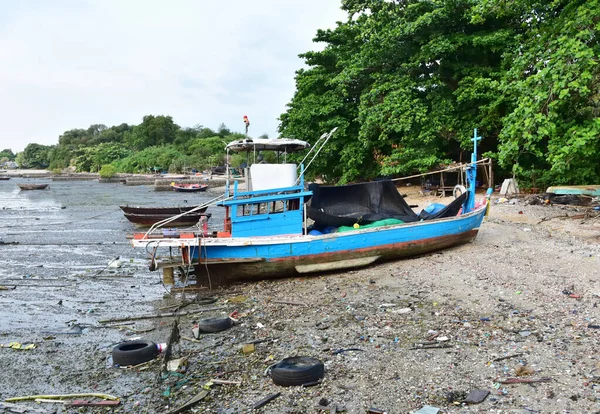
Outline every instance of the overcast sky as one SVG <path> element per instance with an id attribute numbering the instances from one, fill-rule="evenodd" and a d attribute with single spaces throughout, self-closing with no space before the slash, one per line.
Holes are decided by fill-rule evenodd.
<path id="1" fill-rule="evenodd" d="M 250 135 L 257 136 L 264 133 L 276 138 L 279 117 L 294 93 L 294 72 L 304 64 L 296 55 L 305 51 L 322 49 L 322 45 L 311 43 L 317 29 L 335 28 L 335 22 L 346 19 L 338 0 L 161 0 L 0 0 L 0 149 L 10 148 L 15 152 L 23 150 L 28 143 L 56 144 L 61 133 L 72 128 L 86 128 L 92 124 L 118 125 L 122 123 L 139 124 L 145 114 L 170 115 L 179 126 L 190 127 L 199 124 L 215 129 L 223 122 L 233 131 L 243 131 L 242 115 L 250 117 Z"/>

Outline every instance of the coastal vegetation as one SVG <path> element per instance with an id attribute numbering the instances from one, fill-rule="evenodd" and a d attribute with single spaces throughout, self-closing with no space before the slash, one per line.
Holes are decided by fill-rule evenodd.
<path id="1" fill-rule="evenodd" d="M 296 91 L 281 119 L 280 130 L 284 136 L 315 137 L 336 126 L 338 130 L 315 164 L 316 169 L 343 182 L 385 175 L 421 172 L 448 161 L 467 161 L 472 145 L 473 128 L 479 128 L 482 152 L 502 167 L 501 175 L 512 175 L 536 187 L 552 183 L 584 184 L 600 182 L 600 36 L 600 2 L 596 0 L 440 0 L 420 1 L 343 0 L 342 7 L 348 14 L 347 21 L 339 23 L 335 29 L 318 31 L 314 40 L 324 44 L 324 50 L 302 54 L 308 68 L 297 70 Z"/>
<path id="2" fill-rule="evenodd" d="M 413 0 L 393 1 L 371 0 L 342 0 L 348 18 L 333 29 L 318 31 L 314 40 L 324 45 L 323 49 L 302 54 L 306 67 L 296 72 L 296 90 L 280 120 L 280 135 L 314 142 L 324 132 L 338 128 L 309 171 L 309 175 L 318 172 L 332 182 L 346 182 L 426 171 L 451 161 L 468 161 L 475 126 L 483 137 L 480 153 L 495 160 L 497 176 L 515 176 L 527 186 L 540 187 L 550 184 L 583 184 L 600 182 L 600 73 L 599 56 L 600 0 L 511 0 Z M 202 126 L 182 128 L 169 116 L 146 115 L 140 125 L 93 125 L 86 129 L 74 129 L 61 134 L 57 146 L 29 145 L 16 157 L 24 166 L 50 168 L 76 167 L 78 171 L 96 171 L 109 164 L 118 172 L 184 171 L 188 167 L 202 169 L 223 163 L 224 143 L 241 136 L 222 125 L 216 131 Z"/>
<path id="3" fill-rule="evenodd" d="M 191 128 L 183 128 L 174 123 L 171 116 L 146 115 L 140 125 L 131 125 L 125 124 L 109 127 L 99 124 L 92 125 L 86 129 L 74 129 L 64 132 L 59 138 L 57 145 L 46 146 L 33 143 L 28 145 L 17 157 L 23 167 L 36 168 L 62 169 L 73 166 L 78 172 L 101 172 L 106 179 L 118 172 L 133 173 L 152 173 L 166 171 L 181 173 L 193 169 L 200 170 L 223 164 L 224 148 L 227 142 L 245 136 L 231 131 L 223 123 L 216 131 L 202 125 Z"/>

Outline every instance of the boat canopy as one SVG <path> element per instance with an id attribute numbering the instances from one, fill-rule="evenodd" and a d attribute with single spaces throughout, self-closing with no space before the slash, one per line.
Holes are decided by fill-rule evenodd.
<path id="1" fill-rule="evenodd" d="M 444 208 L 434 214 L 429 213 L 424 210 L 418 215 L 411 209 L 397 189 L 392 181 L 388 180 L 338 186 L 326 186 L 315 184 L 308 185 L 313 194 L 307 207 L 308 216 L 315 221 L 315 227 L 320 228 L 331 226 L 337 227 L 342 226 L 351 226 L 355 223 L 366 224 L 381 220 L 392 218 L 401 220 L 405 223 L 456 216 L 467 197 L 467 191 Z"/>
<path id="2" fill-rule="evenodd" d="M 266 150 L 269 151 L 275 151 L 289 153 L 302 150 L 311 147 L 309 143 L 301 140 L 284 138 L 272 139 L 256 138 L 254 139 L 250 138 L 236 140 L 231 142 L 226 146 L 226 150 L 237 152 L 260 151 Z"/>

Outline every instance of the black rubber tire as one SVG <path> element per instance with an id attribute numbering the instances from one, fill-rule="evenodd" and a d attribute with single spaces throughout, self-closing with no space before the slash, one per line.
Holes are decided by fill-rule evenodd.
<path id="1" fill-rule="evenodd" d="M 121 343 L 114 347 L 112 351 L 113 364 L 121 366 L 126 366 L 137 365 L 154 359 L 159 352 L 156 343 L 146 340 L 136 340 Z"/>
<path id="2" fill-rule="evenodd" d="M 209 318 L 200 320 L 197 322 L 200 331 L 206 333 L 211 333 L 223 331 L 230 328 L 233 324 L 231 319 L 228 317 L 226 318 Z"/>
<path id="3" fill-rule="evenodd" d="M 324 366 L 323 362 L 315 358 L 302 356 L 298 357 L 292 357 L 284 359 L 272 367 L 270 375 L 275 384 L 283 386 L 299 386 L 316 382 L 324 377 Z"/>

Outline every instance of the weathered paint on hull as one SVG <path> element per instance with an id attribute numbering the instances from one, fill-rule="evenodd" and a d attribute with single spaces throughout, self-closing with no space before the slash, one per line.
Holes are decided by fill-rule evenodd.
<path id="1" fill-rule="evenodd" d="M 292 241 L 269 245 L 259 243 L 255 240 L 236 246 L 211 246 L 207 243 L 201 247 L 200 264 L 196 266 L 198 284 L 208 283 L 207 270 L 213 285 L 226 284 L 238 281 L 263 279 L 298 275 L 298 265 L 304 270 L 313 266 L 320 272 L 327 267 L 318 264 L 340 264 L 344 268 L 344 260 L 365 258 L 364 264 L 399 259 L 424 254 L 470 242 L 476 237 L 485 213 L 485 207 L 464 216 L 432 222 L 426 222 L 362 232 L 351 233 L 347 235 L 332 235 L 307 241 Z M 197 246 L 190 254 L 197 259 Z"/>
<path id="2" fill-rule="evenodd" d="M 289 257 L 285 259 L 244 263 L 226 264 L 210 264 L 206 266 L 202 263 L 195 268 L 197 283 L 204 285 L 208 283 L 207 268 L 210 279 L 212 285 L 221 285 L 241 281 L 260 280 L 274 278 L 296 276 L 300 275 L 296 269 L 296 265 L 320 264 L 364 257 L 379 256 L 375 262 L 387 261 L 420 255 L 460 245 L 473 241 L 477 235 L 479 229 L 474 229 L 457 235 L 436 237 L 424 240 L 381 246 L 375 249 L 359 249 L 335 252 L 325 255 L 317 255 L 297 257 Z"/>

